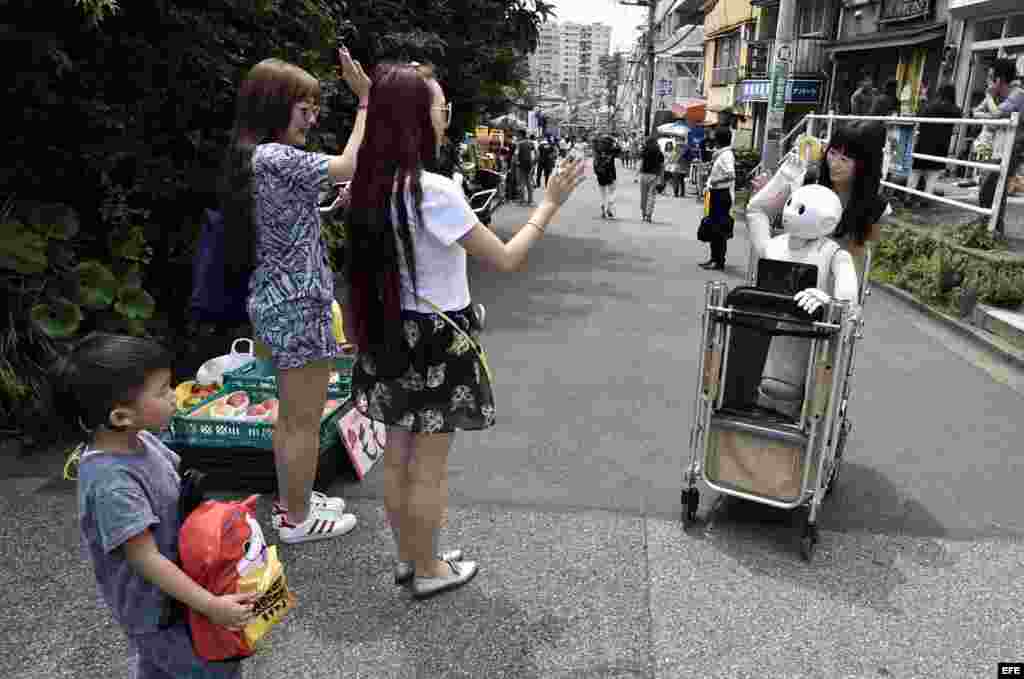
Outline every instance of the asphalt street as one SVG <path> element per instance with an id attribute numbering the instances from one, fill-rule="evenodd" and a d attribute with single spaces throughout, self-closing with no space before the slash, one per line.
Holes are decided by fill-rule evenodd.
<path id="1" fill-rule="evenodd" d="M 679 519 L 679 494 L 693 412 L 703 285 L 714 278 L 741 285 L 748 251 L 738 224 L 724 273 L 700 270 L 708 249 L 694 237 L 702 206 L 695 198 L 659 198 L 652 225 L 640 221 L 639 184 L 620 166 L 617 221 L 601 220 L 597 189 L 591 179 L 564 207 L 519 274 L 502 274 L 471 265 L 471 290 L 488 309 L 484 339 L 496 381 L 497 427 L 459 436 L 450 463 L 451 521 L 444 539 L 481 563 L 481 573 L 469 587 L 417 604 L 390 582 L 391 542 L 383 517 L 381 475 L 376 469 L 362 483 L 343 478 L 330 489 L 348 498 L 361 524 L 344 539 L 280 548 L 299 606 L 246 664 L 245 677 L 434 677 L 508 679 L 990 677 L 999 661 L 1024 661 L 1020 603 L 1024 598 L 1024 523 L 1020 499 L 1024 476 L 1020 423 L 1024 405 L 1024 375 L 878 290 L 869 298 L 850 413 L 854 423 L 842 476 L 821 517 L 821 542 L 811 565 L 800 560 L 798 515 L 703 494 L 699 524 L 684 531 Z M 0 473 L 0 661 L 8 676 L 29 678 L 127 676 L 124 639 L 96 595 L 91 572 L 78 543 L 74 489 L 56 470 Z M 528 210 L 509 204 L 495 218 L 494 230 L 507 239 L 528 216 Z M 260 507 L 268 527 L 269 498 Z"/>

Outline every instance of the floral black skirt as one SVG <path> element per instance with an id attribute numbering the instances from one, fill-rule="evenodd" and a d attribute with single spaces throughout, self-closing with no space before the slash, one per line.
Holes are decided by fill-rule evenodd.
<path id="1" fill-rule="evenodd" d="M 496 419 L 492 387 L 477 352 L 439 314 L 402 310 L 404 337 L 401 345 L 402 365 L 408 365 L 400 377 L 386 378 L 377 375 L 377 362 L 381 358 L 368 351 L 361 350 L 353 368 L 352 389 L 355 407 L 369 418 L 403 430 L 420 433 L 450 433 L 456 430 L 479 430 L 492 427 Z M 471 306 L 459 311 L 445 313 L 456 323 L 479 344 L 479 323 Z"/>

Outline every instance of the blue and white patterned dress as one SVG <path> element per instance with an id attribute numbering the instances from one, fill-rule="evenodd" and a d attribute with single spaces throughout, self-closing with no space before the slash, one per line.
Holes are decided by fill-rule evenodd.
<path id="1" fill-rule="evenodd" d="M 297 368 L 317 360 L 335 358 L 339 352 L 332 330 L 331 306 L 334 299 L 334 276 L 329 266 L 321 231 L 321 221 L 318 209 L 318 193 L 328 178 L 328 155 L 308 152 L 285 144 L 270 143 L 257 145 L 252 158 L 257 246 L 256 266 L 250 281 L 248 311 L 256 336 L 270 348 L 277 369 Z"/>

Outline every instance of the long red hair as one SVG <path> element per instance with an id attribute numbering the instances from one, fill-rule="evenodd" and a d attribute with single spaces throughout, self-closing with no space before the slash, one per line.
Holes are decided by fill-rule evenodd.
<path id="1" fill-rule="evenodd" d="M 419 174 L 433 164 L 437 143 L 431 119 L 432 92 L 423 74 L 411 65 L 384 64 L 376 68 L 372 78 L 364 137 L 357 158 L 357 165 L 351 188 L 351 201 L 348 214 L 349 235 L 346 272 L 351 293 L 350 302 L 355 322 L 353 338 L 361 348 L 369 351 L 386 346 L 401 337 L 401 308 L 400 269 L 403 259 L 416 293 L 416 266 L 412 234 L 416 224 L 421 222 L 422 189 Z M 414 214 L 409 213 L 402 186 L 412 195 Z"/>

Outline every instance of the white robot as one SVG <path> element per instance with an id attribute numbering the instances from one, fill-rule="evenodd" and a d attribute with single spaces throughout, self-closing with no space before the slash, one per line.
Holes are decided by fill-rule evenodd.
<path id="1" fill-rule="evenodd" d="M 829 237 L 839 224 L 843 210 L 840 200 L 834 192 L 820 185 L 807 185 L 796 189 L 784 204 L 782 218 L 784 234 L 754 244 L 760 257 L 817 266 L 818 275 L 817 287 L 805 289 L 796 293 L 795 300 L 800 308 L 810 314 L 831 299 L 844 300 L 856 305 L 858 294 L 858 278 L 852 257 Z M 803 388 L 811 343 L 796 337 L 778 336 L 772 339 L 758 395 L 760 405 L 794 416 L 799 414 L 803 398 Z"/>

